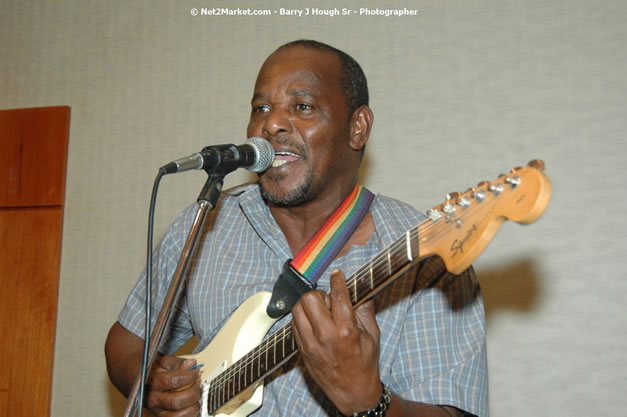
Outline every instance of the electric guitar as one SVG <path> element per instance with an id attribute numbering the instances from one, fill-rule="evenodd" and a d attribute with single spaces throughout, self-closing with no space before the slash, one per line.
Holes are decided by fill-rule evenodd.
<path id="1" fill-rule="evenodd" d="M 441 257 L 448 271 L 458 275 L 469 267 L 485 248 L 501 225 L 508 219 L 523 224 L 534 222 L 545 210 L 551 195 L 551 182 L 544 172 L 543 161 L 533 160 L 524 168 L 515 168 L 493 181 L 483 182 L 463 193 L 450 193 L 445 202 L 427 211 L 428 219 L 410 230 L 347 278 L 347 285 L 355 307 L 368 300 L 387 285 L 417 263 L 430 256 L 437 255 Z M 201 380 L 203 388 L 202 417 L 219 416 L 245 417 L 262 405 L 263 379 L 298 353 L 290 323 L 263 340 L 266 334 L 276 320 L 266 315 L 266 308 L 272 293 L 262 292 L 250 297 L 236 310 L 208 347 L 198 354 L 187 356 L 204 365 Z"/>

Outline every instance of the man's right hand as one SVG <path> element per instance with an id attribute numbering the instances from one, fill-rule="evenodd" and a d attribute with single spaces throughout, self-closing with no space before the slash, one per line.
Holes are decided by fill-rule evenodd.
<path id="1" fill-rule="evenodd" d="M 185 360 L 181 358 L 168 355 L 159 357 L 155 361 L 147 382 L 145 398 L 145 404 L 156 416 L 171 417 L 197 417 L 200 413 L 200 401 L 202 393 L 200 385 L 200 369 L 189 369 L 197 364 L 195 360 L 189 359 Z"/>
<path id="2" fill-rule="evenodd" d="M 191 369 L 197 362 L 193 359 L 184 359 L 169 355 L 163 356 L 159 355 L 155 360 L 147 382 L 144 397 L 144 403 L 157 417 L 195 417 L 200 415 L 200 401 L 202 392 L 200 385 L 200 369 Z M 130 332 L 116 322 L 112 327 L 107 338 L 105 349 L 108 373 L 111 380 L 121 393 L 128 396 L 136 376 L 140 369 L 143 352 L 143 339 Z"/>

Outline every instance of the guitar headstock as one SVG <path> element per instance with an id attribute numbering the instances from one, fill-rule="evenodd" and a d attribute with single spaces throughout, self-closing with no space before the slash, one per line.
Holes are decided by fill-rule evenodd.
<path id="1" fill-rule="evenodd" d="M 533 160 L 524 168 L 514 168 L 507 174 L 503 174 L 493 181 L 484 181 L 462 193 L 449 193 L 445 202 L 432 208 L 427 213 L 430 219 L 419 228 L 418 245 L 420 257 L 436 254 L 442 258 L 448 270 L 458 274 L 467 269 L 485 248 L 503 222 L 508 219 L 522 224 L 532 223 L 540 217 L 547 207 L 551 194 L 551 182 L 544 172 L 544 163 L 539 160 Z"/>

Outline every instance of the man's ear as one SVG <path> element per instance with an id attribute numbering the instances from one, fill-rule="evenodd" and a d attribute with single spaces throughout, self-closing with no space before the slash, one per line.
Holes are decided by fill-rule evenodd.
<path id="1" fill-rule="evenodd" d="M 351 121 L 351 128 L 350 145 L 353 150 L 358 151 L 364 148 L 368 140 L 374 119 L 373 113 L 367 105 L 363 105 L 354 111 Z"/>

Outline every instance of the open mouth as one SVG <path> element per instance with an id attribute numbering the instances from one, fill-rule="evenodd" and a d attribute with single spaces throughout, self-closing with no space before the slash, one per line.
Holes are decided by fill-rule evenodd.
<path id="1" fill-rule="evenodd" d="M 272 167 L 279 167 L 284 165 L 287 163 L 296 161 L 301 158 L 300 157 L 300 156 L 291 152 L 283 151 L 279 151 L 275 152 L 275 158 L 272 164 Z"/>

